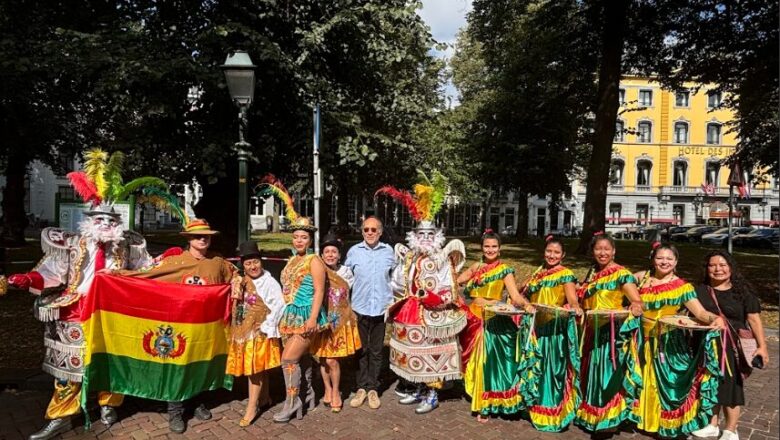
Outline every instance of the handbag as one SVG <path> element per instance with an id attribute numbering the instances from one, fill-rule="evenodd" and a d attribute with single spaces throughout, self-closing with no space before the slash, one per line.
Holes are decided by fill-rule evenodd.
<path id="1" fill-rule="evenodd" d="M 720 307 L 715 294 L 714 289 L 708 286 L 708 290 L 718 310 L 720 316 L 728 326 L 724 338 L 731 337 L 733 341 L 733 348 L 738 369 L 744 381 L 752 372 L 752 360 L 757 349 L 757 342 L 753 333 L 750 328 L 736 330 L 723 313 Z M 725 340 L 722 342 L 725 344 Z"/>

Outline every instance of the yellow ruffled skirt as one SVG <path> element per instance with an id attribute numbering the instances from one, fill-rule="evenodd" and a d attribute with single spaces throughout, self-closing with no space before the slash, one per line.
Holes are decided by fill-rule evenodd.
<path id="1" fill-rule="evenodd" d="M 338 358 L 350 356 L 355 353 L 362 347 L 356 323 L 354 320 L 347 320 L 344 324 L 334 329 L 327 329 L 315 335 L 312 342 L 310 352 L 317 357 L 330 358 Z"/>
<path id="2" fill-rule="evenodd" d="M 227 363 L 226 364 L 226 373 L 236 376 L 246 376 L 256 374 L 277 367 L 281 365 L 281 344 L 279 338 L 267 338 L 261 335 L 259 335 L 254 338 L 241 342 L 233 341 L 229 343 Z"/>

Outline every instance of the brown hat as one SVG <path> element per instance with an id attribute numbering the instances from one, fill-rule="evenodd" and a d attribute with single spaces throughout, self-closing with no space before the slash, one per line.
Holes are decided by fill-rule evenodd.
<path id="1" fill-rule="evenodd" d="M 184 231 L 180 232 L 180 234 L 185 235 L 212 235 L 217 234 L 220 232 L 211 229 L 209 224 L 205 220 L 201 219 L 191 219 L 185 226 Z"/>

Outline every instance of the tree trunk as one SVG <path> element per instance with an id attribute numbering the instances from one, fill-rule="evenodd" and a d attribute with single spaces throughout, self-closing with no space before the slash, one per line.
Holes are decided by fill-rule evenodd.
<path id="1" fill-rule="evenodd" d="M 237 232 L 238 218 L 238 166 L 235 160 L 228 160 L 226 169 L 227 176 L 219 179 L 215 184 L 203 184 L 203 196 L 194 208 L 197 217 L 206 220 L 212 228 L 221 232 L 213 240 L 210 248 L 226 257 L 234 257 L 236 253 L 238 236 Z"/>
<path id="2" fill-rule="evenodd" d="M 593 149 L 587 172 L 587 183 L 582 234 L 577 253 L 586 255 L 593 232 L 603 231 L 605 224 L 607 191 L 612 148 L 615 132 L 615 127 L 619 106 L 618 97 L 628 4 L 628 0 L 602 1 L 602 30 L 597 98 L 595 117 L 595 131 L 593 137 Z"/>
<path id="3" fill-rule="evenodd" d="M 519 189 L 517 193 L 518 201 L 518 223 L 516 231 L 516 239 L 528 239 L 528 193 L 520 190 Z"/>
<path id="4" fill-rule="evenodd" d="M 8 157 L 5 173 L 6 181 L 6 185 L 3 191 L 2 210 L 3 214 L 2 221 L 2 231 L 0 231 L 0 240 L 4 246 L 13 247 L 25 246 L 25 240 L 24 231 L 28 224 L 28 221 L 24 207 L 25 191 L 24 186 L 24 182 L 29 162 L 28 158 L 12 149 L 11 153 Z"/>

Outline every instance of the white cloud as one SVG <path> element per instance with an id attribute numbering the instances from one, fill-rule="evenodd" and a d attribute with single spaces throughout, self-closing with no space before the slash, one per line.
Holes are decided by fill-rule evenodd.
<path id="1" fill-rule="evenodd" d="M 445 59 L 450 59 L 454 52 L 453 45 L 455 41 L 458 30 L 466 24 L 466 17 L 472 8 L 471 0 L 422 0 L 422 8 L 417 10 L 418 15 L 422 18 L 431 29 L 431 33 L 436 41 L 449 44 L 445 51 L 433 50 L 432 52 L 434 56 Z M 445 98 L 451 101 L 455 106 L 459 101 L 457 92 L 450 81 L 445 86 L 444 92 Z"/>
<path id="2" fill-rule="evenodd" d="M 441 42 L 449 40 L 453 40 L 457 32 L 466 22 L 466 15 L 472 10 L 471 0 L 422 0 L 422 8 L 416 11 L 431 28 L 434 39 Z"/>

